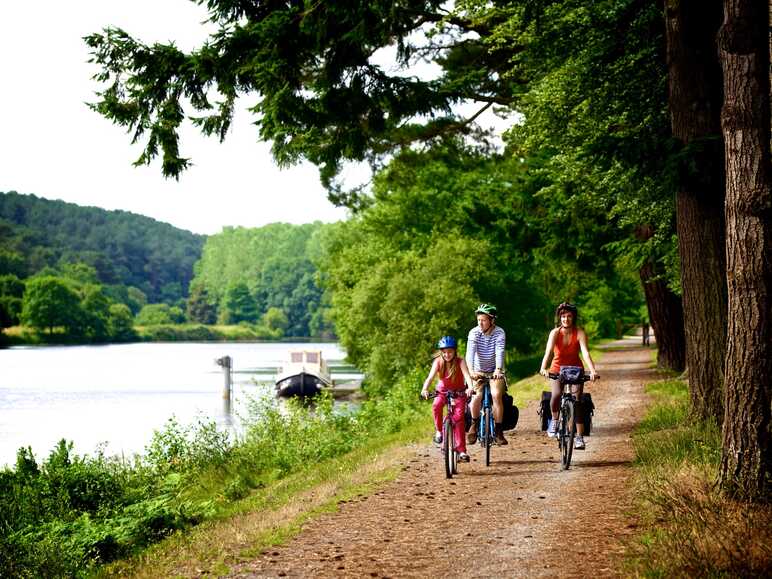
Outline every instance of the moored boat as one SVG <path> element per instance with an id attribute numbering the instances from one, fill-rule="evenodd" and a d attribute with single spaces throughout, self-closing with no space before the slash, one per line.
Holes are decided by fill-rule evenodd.
<path id="1" fill-rule="evenodd" d="M 278 396 L 286 397 L 295 396 L 313 396 L 319 393 L 322 388 L 332 386 L 332 381 L 328 367 L 319 350 L 298 350 L 289 352 L 289 356 L 276 379 L 276 391 Z"/>

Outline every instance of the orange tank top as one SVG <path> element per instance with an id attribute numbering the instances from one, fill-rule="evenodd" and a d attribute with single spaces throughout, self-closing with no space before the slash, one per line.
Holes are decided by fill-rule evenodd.
<path id="1" fill-rule="evenodd" d="M 460 359 L 457 357 L 450 363 L 456 367 L 452 377 L 448 375 L 450 372 L 450 368 L 447 368 L 446 374 L 440 378 L 441 385 L 447 390 L 460 390 L 464 389 L 464 377 L 460 367 Z M 438 370 L 441 372 L 444 365 L 442 361 L 440 361 Z"/>
<path id="2" fill-rule="evenodd" d="M 558 330 L 553 351 L 553 358 L 550 370 L 551 373 L 558 373 L 561 366 L 576 366 L 584 368 L 579 355 L 580 347 L 578 337 L 578 332 L 576 328 L 571 328 L 572 332 L 568 344 L 564 344 L 564 336 Z"/>

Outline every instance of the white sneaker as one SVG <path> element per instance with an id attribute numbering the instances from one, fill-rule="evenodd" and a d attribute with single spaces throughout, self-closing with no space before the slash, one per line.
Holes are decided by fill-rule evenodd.
<path id="1" fill-rule="evenodd" d="M 574 448 L 580 450 L 584 450 L 585 448 L 585 443 L 583 439 L 583 436 L 578 435 L 575 437 Z"/>
<path id="2" fill-rule="evenodd" d="M 550 437 L 555 437 L 557 433 L 558 427 L 558 421 L 553 419 L 550 419 L 547 431 L 547 436 Z"/>

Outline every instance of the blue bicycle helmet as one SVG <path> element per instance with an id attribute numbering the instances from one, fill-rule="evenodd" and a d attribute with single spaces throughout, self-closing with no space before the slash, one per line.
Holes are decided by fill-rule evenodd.
<path id="1" fill-rule="evenodd" d="M 457 348 L 457 340 L 452 336 L 447 335 L 440 338 L 437 344 L 437 349 L 453 348 Z"/>

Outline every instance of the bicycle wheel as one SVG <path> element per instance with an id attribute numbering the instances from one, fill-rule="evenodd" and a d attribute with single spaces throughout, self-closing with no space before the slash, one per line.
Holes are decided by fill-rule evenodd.
<path id="1" fill-rule="evenodd" d="M 485 455 L 485 465 L 490 467 L 490 452 L 492 444 L 492 430 L 491 423 L 492 425 L 491 408 L 485 408 L 483 414 L 483 419 L 485 438 L 484 437 Z"/>
<path id="2" fill-rule="evenodd" d="M 567 470 L 570 466 L 576 429 L 576 424 L 574 418 L 574 406 L 573 401 L 566 401 L 562 409 L 561 442 L 561 462 L 563 470 Z"/>
<path id="3" fill-rule="evenodd" d="M 444 424 L 443 441 L 443 451 L 445 466 L 446 478 L 452 478 L 454 471 L 454 456 L 455 452 L 453 446 L 453 437 L 451 421 L 446 419 Z"/>

